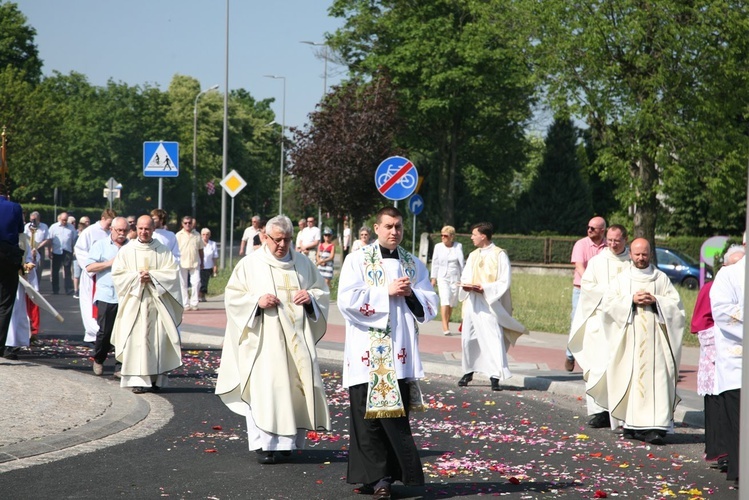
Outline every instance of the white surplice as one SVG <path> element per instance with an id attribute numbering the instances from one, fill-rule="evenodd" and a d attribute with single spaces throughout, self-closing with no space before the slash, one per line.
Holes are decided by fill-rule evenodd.
<path id="1" fill-rule="evenodd" d="M 388 295 L 388 286 L 393 280 L 408 275 L 398 258 L 381 258 L 379 243 L 375 242 L 359 251 L 350 253 L 345 260 L 339 277 L 338 307 L 346 322 L 346 333 L 342 385 L 346 387 L 370 383 L 371 342 L 369 328 L 384 330 L 389 326 L 394 360 L 394 369 L 398 380 L 423 378 L 424 374 L 418 347 L 418 323 L 425 323 L 435 318 L 439 305 L 439 300 L 431 285 L 429 272 L 421 261 L 399 247 L 399 251 L 410 261 L 414 275 L 409 277 L 414 296 L 423 307 L 424 316 L 416 318 L 409 308 L 404 297 Z"/>
<path id="2" fill-rule="evenodd" d="M 486 247 L 474 250 L 469 256 L 461 276 L 461 284 L 481 284 L 484 293 L 470 292 L 460 289 L 459 298 L 463 302 L 462 311 L 463 321 L 461 334 L 462 340 L 462 365 L 463 373 L 479 372 L 502 381 L 511 377 L 507 355 L 508 348 L 515 343 L 518 337 L 529 332 L 524 326 L 512 317 L 512 306 L 510 290 L 511 282 L 511 268 L 509 259 L 505 251 L 492 243 Z"/>
<path id="3" fill-rule="evenodd" d="M 744 257 L 733 265 L 722 267 L 716 276 L 710 292 L 710 299 L 715 325 L 719 328 L 714 337 L 715 345 L 715 395 L 730 390 L 741 389 L 742 383 L 744 288 L 746 258 Z"/>

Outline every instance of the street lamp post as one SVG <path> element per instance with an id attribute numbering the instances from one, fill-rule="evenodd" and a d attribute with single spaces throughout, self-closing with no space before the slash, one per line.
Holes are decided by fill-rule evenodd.
<path id="1" fill-rule="evenodd" d="M 327 77 L 328 55 L 328 50 L 329 48 L 326 42 L 301 41 L 301 43 L 307 44 L 313 46 L 319 46 L 324 47 L 323 57 L 324 59 L 324 75 L 323 96 L 325 96 L 327 92 Z"/>
<path id="2" fill-rule="evenodd" d="M 280 156 L 281 154 L 280 163 L 279 186 L 279 215 L 283 213 L 283 181 L 285 161 L 284 155 L 285 113 L 286 85 L 286 77 L 274 75 L 264 75 L 264 77 L 275 79 L 281 79 L 283 83 L 282 116 L 280 146 Z"/>
<path id="3" fill-rule="evenodd" d="M 218 89 L 219 85 L 217 84 L 207 89 L 199 92 L 196 96 L 194 102 L 194 123 L 193 146 L 193 180 L 192 203 L 192 216 L 194 220 L 196 217 L 197 181 L 197 123 L 198 109 L 197 107 L 200 96 L 210 91 Z"/>

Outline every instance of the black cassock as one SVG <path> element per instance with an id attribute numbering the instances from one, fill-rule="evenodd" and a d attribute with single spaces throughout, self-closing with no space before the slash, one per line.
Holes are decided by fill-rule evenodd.
<path id="1" fill-rule="evenodd" d="M 360 384 L 349 387 L 350 413 L 350 438 L 347 477 L 347 483 L 372 484 L 385 477 L 391 477 L 393 481 L 399 481 L 408 486 L 420 486 L 425 484 L 421 461 L 411 431 L 409 420 L 410 393 L 406 380 L 399 380 L 398 383 L 407 416 L 394 418 L 364 419 L 368 384 Z"/>

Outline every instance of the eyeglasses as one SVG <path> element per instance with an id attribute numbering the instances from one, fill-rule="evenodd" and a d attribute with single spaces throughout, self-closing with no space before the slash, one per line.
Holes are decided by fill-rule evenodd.
<path id="1" fill-rule="evenodd" d="M 287 245 L 291 242 L 292 238 L 290 237 L 275 238 L 269 235 L 266 235 L 269 239 L 273 241 L 276 245 L 281 245 L 279 244 L 283 243 Z"/>
<path id="2" fill-rule="evenodd" d="M 128 232 L 128 228 L 112 228 L 113 230 L 117 232 L 122 233 Z"/>
<path id="3" fill-rule="evenodd" d="M 594 231 L 601 230 L 604 228 L 597 228 L 592 226 L 588 226 L 587 229 L 589 231 Z"/>
<path id="4" fill-rule="evenodd" d="M 185 225 L 187 224 L 188 225 L 192 224 L 191 223 L 191 221 L 183 221 L 182 224 Z"/>
<path id="5" fill-rule="evenodd" d="M 441 238 L 449 238 L 450 236 L 451 235 L 441 234 Z"/>

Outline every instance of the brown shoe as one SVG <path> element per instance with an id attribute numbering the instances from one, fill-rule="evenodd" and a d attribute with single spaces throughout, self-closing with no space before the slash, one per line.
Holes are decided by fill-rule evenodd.
<path id="1" fill-rule="evenodd" d="M 564 364 L 566 371 L 571 372 L 575 369 L 575 362 L 574 358 L 569 358 L 568 356 L 565 360 L 565 364 Z"/>
<path id="2" fill-rule="evenodd" d="M 103 364 L 102 364 L 95 361 L 93 363 L 93 371 L 95 375 L 99 376 L 103 374 Z"/>

